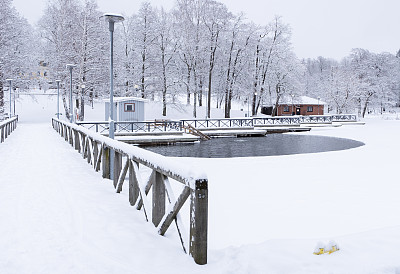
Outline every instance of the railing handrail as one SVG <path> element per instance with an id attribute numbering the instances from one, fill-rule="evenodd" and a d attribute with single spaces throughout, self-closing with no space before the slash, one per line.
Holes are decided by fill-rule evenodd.
<path id="1" fill-rule="evenodd" d="M 88 163 L 92 164 L 95 170 L 99 172 L 102 167 L 103 178 L 108 178 L 113 180 L 117 193 L 122 192 L 122 187 L 127 176 L 129 177 L 129 203 L 140 211 L 141 207 L 148 221 L 150 216 L 152 221 L 157 228 L 160 235 L 164 235 L 174 220 L 183 248 L 186 253 L 183 225 L 179 216 L 179 211 L 190 196 L 190 236 L 186 237 L 189 241 L 189 253 L 197 264 L 207 264 L 208 204 L 208 180 L 205 173 L 187 166 L 183 163 L 161 155 L 124 143 L 109 138 L 76 124 L 53 118 L 52 123 L 54 129 L 67 141 L 86 158 Z M 169 182 L 169 177 L 185 185 L 176 200 Z M 152 169 L 150 177 L 145 183 L 142 179 L 139 172 L 139 164 Z M 111 155 L 114 155 L 113 179 L 110 173 Z M 147 195 L 152 187 L 152 202 L 147 201 Z M 166 197 L 168 197 L 169 207 L 166 207 Z M 123 159 L 126 164 L 122 165 Z"/>
<path id="2" fill-rule="evenodd" d="M 0 126 L 4 126 L 6 124 L 10 123 L 14 121 L 18 121 L 18 116 L 13 116 L 15 117 L 12 117 L 2 121 L 0 121 Z"/>
<path id="3" fill-rule="evenodd" d="M 17 125 L 18 120 L 18 116 L 13 116 L 15 117 L 12 117 L 0 122 L 0 143 L 4 142 L 6 138 L 10 135 L 12 131 L 14 131 Z"/>
<path id="4" fill-rule="evenodd" d="M 59 119 L 53 118 L 53 120 L 64 124 L 71 128 L 88 136 L 94 140 L 124 155 L 128 156 L 134 160 L 139 162 L 144 165 L 155 170 L 184 184 L 193 189 L 194 189 L 194 182 L 199 179 L 203 179 L 207 180 L 205 173 L 200 171 L 195 171 L 189 167 L 176 169 L 175 166 L 183 165 L 182 163 L 178 163 L 162 155 L 125 143 L 112 139 L 92 131 L 77 124 L 67 122 Z M 175 162 L 169 165 L 168 164 L 169 170 L 163 167 L 167 162 Z"/>

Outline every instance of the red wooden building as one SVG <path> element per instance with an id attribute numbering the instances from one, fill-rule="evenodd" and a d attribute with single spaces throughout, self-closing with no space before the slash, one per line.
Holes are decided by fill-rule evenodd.
<path id="1" fill-rule="evenodd" d="M 320 100 L 305 96 L 298 96 L 300 97 L 286 98 L 279 103 L 277 110 L 277 116 L 300 115 L 306 116 L 311 115 L 324 115 L 324 107 L 326 103 Z"/>

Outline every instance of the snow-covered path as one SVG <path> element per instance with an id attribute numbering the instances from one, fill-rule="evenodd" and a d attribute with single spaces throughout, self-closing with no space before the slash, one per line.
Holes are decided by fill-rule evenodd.
<path id="1" fill-rule="evenodd" d="M 129 204 L 126 190 L 117 195 L 110 180 L 102 179 L 70 145 L 51 128 L 50 120 L 54 113 L 54 97 L 39 97 L 30 103 L 27 96 L 17 108 L 21 118 L 17 128 L 4 143 L 0 144 L 0 273 L 197 273 L 233 273 L 237 274 L 258 273 L 377 273 L 400 274 L 400 188 L 399 179 L 400 123 L 398 119 L 384 120 L 380 117 L 366 119 L 367 125 L 313 129 L 310 134 L 348 138 L 364 142 L 365 146 L 343 151 L 281 156 L 219 159 L 176 158 L 207 170 L 209 181 L 209 235 L 208 265 L 197 266 L 191 258 L 182 252 L 179 242 L 171 234 L 161 237 L 150 223 L 146 223 L 143 213 L 132 208 Z M 316 256 L 311 253 L 319 240 L 326 244 L 329 240 L 337 241 L 342 250 L 329 255 Z"/>
<path id="2" fill-rule="evenodd" d="M 158 235 L 153 226 L 145 221 L 143 215 L 129 206 L 128 199 L 124 193 L 121 195 L 114 193 L 111 181 L 102 179 L 100 174 L 93 171 L 89 165 L 48 124 L 19 124 L 17 128 L 0 148 L 0 214 L 1 218 L 0 235 L 0 273 L 139 273 L 131 269 L 140 269 L 140 273 L 156 273 L 161 269 L 168 271 L 169 266 L 173 271 L 174 267 L 169 261 L 178 261 L 181 266 L 194 267 L 192 260 L 181 251 L 179 243 Z"/>

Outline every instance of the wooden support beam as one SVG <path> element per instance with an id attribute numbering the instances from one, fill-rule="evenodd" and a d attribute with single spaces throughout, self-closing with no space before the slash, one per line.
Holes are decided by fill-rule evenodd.
<path id="1" fill-rule="evenodd" d="M 81 151 L 80 136 L 79 137 L 80 133 L 78 131 L 74 130 L 72 130 L 74 134 L 74 144 L 75 150 L 76 150 L 80 153 Z"/>
<path id="2" fill-rule="evenodd" d="M 115 192 L 120 193 L 122 190 L 123 184 L 125 180 L 127 172 L 129 167 L 129 164 L 130 160 L 128 156 L 127 159 L 124 165 L 124 167 L 119 177 L 118 182 L 117 191 Z"/>
<path id="3" fill-rule="evenodd" d="M 191 191 L 190 221 L 190 236 L 189 253 L 197 264 L 203 265 L 207 263 L 207 245 L 208 223 L 208 180 L 196 180 L 195 185 L 195 189 Z"/>
<path id="4" fill-rule="evenodd" d="M 122 166 L 122 154 L 117 152 L 118 151 L 114 151 L 114 167 L 113 182 L 114 188 L 117 188 L 118 180 L 121 172 Z"/>
<path id="5" fill-rule="evenodd" d="M 186 201 L 190 194 L 190 188 L 185 186 L 182 192 L 175 203 L 171 211 L 163 218 L 161 226 L 159 227 L 159 231 L 158 231 L 160 235 L 164 235 L 174 219 L 175 219 L 179 211 L 182 207 Z"/>
<path id="6" fill-rule="evenodd" d="M 108 179 L 110 179 L 110 149 L 107 147 L 103 145 L 102 148 L 102 177 Z"/>
<path id="7" fill-rule="evenodd" d="M 164 177 L 161 173 L 157 172 L 155 172 L 155 174 L 153 184 L 153 189 L 152 194 L 153 192 L 152 203 L 152 220 L 153 224 L 157 227 L 165 214 L 165 192 Z"/>
<path id="8" fill-rule="evenodd" d="M 102 160 L 103 150 L 101 145 L 101 148 L 99 152 L 99 154 L 97 158 L 96 163 L 94 167 L 96 172 L 100 171 L 100 169 L 102 161 L 101 158 Z M 96 146 L 97 148 L 97 145 Z"/>
<path id="9" fill-rule="evenodd" d="M 133 166 L 134 165 L 138 165 L 138 163 L 134 162 L 131 160 L 129 160 L 129 201 L 132 207 L 133 206 L 135 205 L 139 195 L 139 191 L 138 182 L 135 174 L 135 170 Z"/>

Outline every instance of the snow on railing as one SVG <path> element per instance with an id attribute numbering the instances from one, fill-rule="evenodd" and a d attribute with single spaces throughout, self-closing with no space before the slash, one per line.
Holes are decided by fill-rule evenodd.
<path id="1" fill-rule="evenodd" d="M 121 192 L 126 177 L 129 185 L 129 203 L 140 211 L 142 207 L 147 221 L 151 218 L 153 224 L 157 227 L 159 235 L 164 235 L 172 223 L 175 222 L 183 249 L 186 253 L 186 242 L 189 238 L 189 253 L 197 264 L 207 264 L 208 190 L 208 180 L 205 174 L 172 159 L 134 146 L 111 139 L 81 126 L 56 119 L 52 119 L 53 128 L 68 142 L 91 164 L 96 171 L 102 170 L 103 178 L 113 179 L 113 184 L 117 193 Z M 190 195 L 190 236 L 185 238 L 185 233 L 179 212 Z M 175 200 L 169 178 L 183 184 L 183 190 Z M 151 175 L 147 181 L 143 180 L 139 169 L 142 165 L 151 169 Z M 112 178 L 110 174 L 110 155 L 114 153 L 114 173 Z M 150 203 L 148 195 L 152 187 L 152 198 Z"/>
<path id="2" fill-rule="evenodd" d="M 17 125 L 18 120 L 18 116 L 17 116 L 10 118 L 0 122 L 0 143 L 4 142 L 6 138 L 10 135 L 12 131 L 14 131 Z"/>

